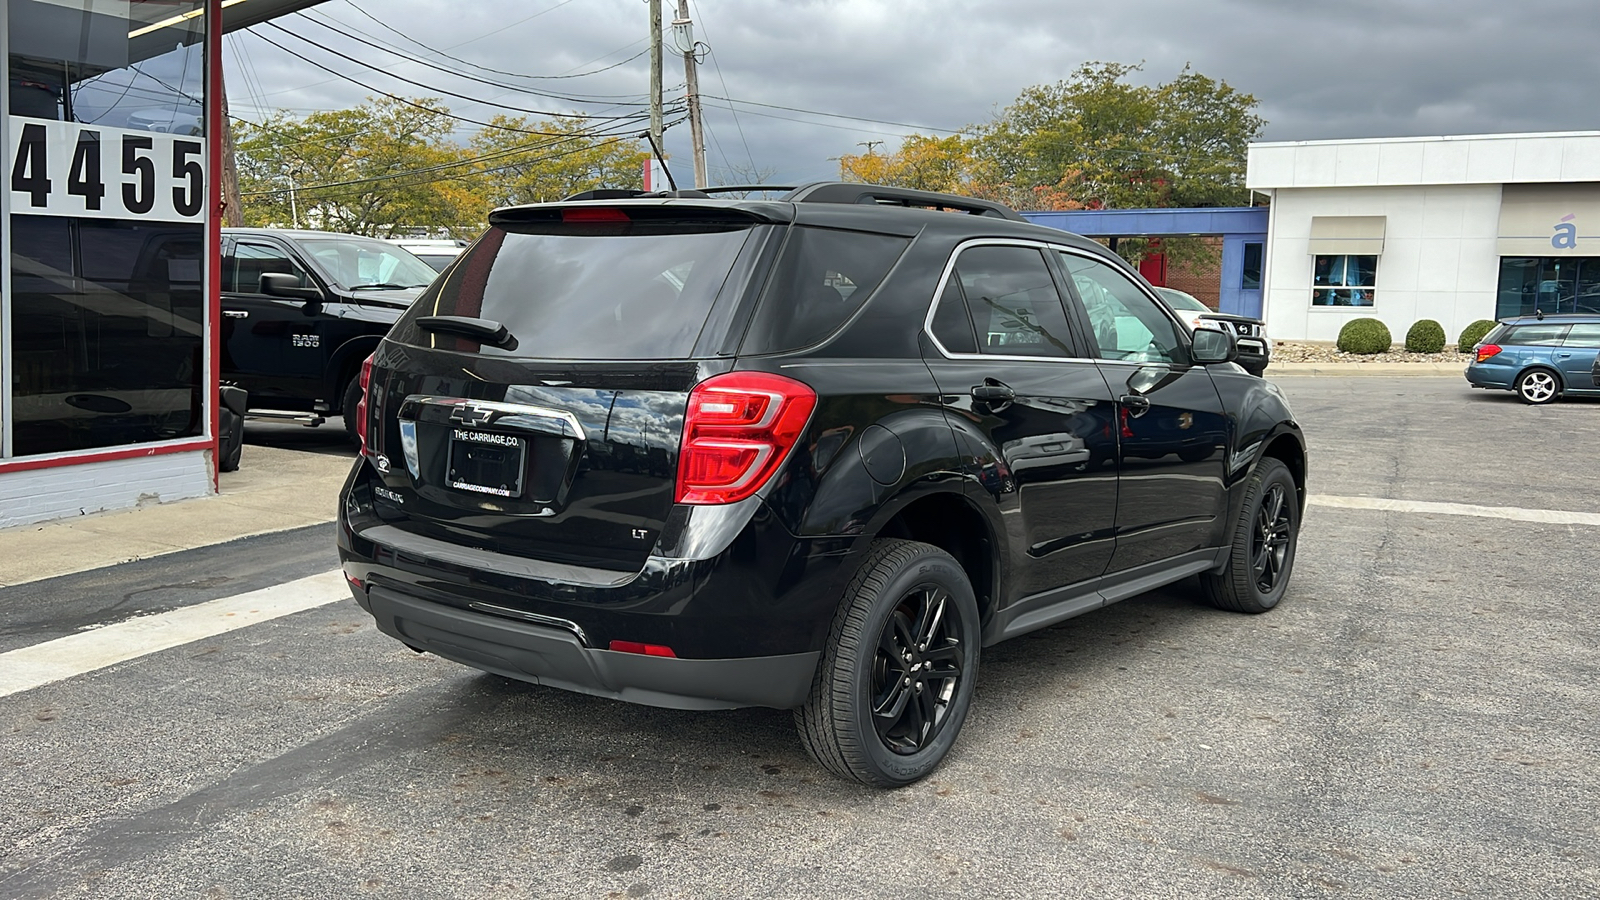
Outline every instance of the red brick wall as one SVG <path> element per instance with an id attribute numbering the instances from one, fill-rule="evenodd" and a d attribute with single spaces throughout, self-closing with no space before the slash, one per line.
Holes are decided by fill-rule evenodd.
<path id="1" fill-rule="evenodd" d="M 1220 300 L 1221 257 L 1222 241 L 1221 237 L 1207 237 L 1201 239 L 1212 248 L 1212 258 L 1210 262 L 1197 266 L 1180 266 L 1169 261 L 1166 273 L 1166 286 L 1188 293 L 1214 309 L 1218 307 Z"/>

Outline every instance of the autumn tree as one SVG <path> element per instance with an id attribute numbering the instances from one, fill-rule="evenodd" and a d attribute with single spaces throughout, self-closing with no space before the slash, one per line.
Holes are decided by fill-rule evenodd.
<path id="1" fill-rule="evenodd" d="M 402 229 L 482 221 L 483 201 L 462 176 L 470 172 L 471 160 L 451 137 L 456 125 L 447 108 L 432 100 L 406 101 L 384 97 L 351 109 L 318 112 L 299 118 L 280 113 L 257 125 L 243 124 L 238 131 L 238 162 L 245 224 L 305 227 L 387 237 Z"/>
<path id="2" fill-rule="evenodd" d="M 469 143 L 479 175 L 476 187 L 490 208 L 523 203 L 555 201 L 576 193 L 597 188 L 641 188 L 643 167 L 649 157 L 637 137 L 597 134 L 591 122 L 581 117 L 563 117 L 534 122 L 520 117 L 497 116 L 490 121 L 493 127 L 480 130 Z"/>

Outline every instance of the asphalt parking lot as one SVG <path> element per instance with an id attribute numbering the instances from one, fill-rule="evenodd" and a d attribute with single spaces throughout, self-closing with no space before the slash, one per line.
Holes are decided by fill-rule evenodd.
<path id="1" fill-rule="evenodd" d="M 0 698 L 0 897 L 609 897 L 1591 897 L 1600 895 L 1600 633 L 1595 564 L 1600 525 L 1520 521 L 1505 514 L 1345 508 L 1321 502 L 1308 509 L 1290 596 L 1275 612 L 1252 618 L 1200 606 L 1188 581 L 986 650 L 974 710 L 950 759 L 924 783 L 889 793 L 832 780 L 805 756 L 783 711 L 692 713 L 638 707 L 505 681 L 409 651 L 380 634 L 348 599 Z M 1526 407 L 1508 395 L 1471 392 L 1459 378 L 1283 378 L 1310 443 L 1313 495 L 1593 513 L 1600 493 L 1600 402 Z M 139 612 L 180 607 L 324 572 L 336 565 L 329 524 L 0 589 L 0 653 Z M 335 453 L 335 423 L 282 437 Z"/>

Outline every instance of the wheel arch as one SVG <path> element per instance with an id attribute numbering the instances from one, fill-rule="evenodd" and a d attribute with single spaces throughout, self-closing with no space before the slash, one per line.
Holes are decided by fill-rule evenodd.
<path id="1" fill-rule="evenodd" d="M 1265 444 L 1260 455 L 1256 461 L 1256 465 L 1266 458 L 1273 458 L 1282 462 L 1289 470 L 1296 485 L 1300 509 L 1304 511 L 1307 500 L 1307 462 L 1305 448 L 1298 434 L 1284 430 L 1269 439 Z"/>
<path id="2" fill-rule="evenodd" d="M 343 391 L 350 378 L 358 373 L 362 362 L 376 349 L 382 340 L 382 335 L 359 335 L 344 342 L 331 355 L 323 377 L 323 391 L 331 406 L 336 409 L 343 401 Z"/>
<path id="3" fill-rule="evenodd" d="M 1567 386 L 1562 371 L 1555 365 L 1546 361 L 1541 360 L 1528 363 L 1519 369 L 1511 381 L 1512 391 L 1516 390 L 1517 383 L 1527 374 L 1533 371 L 1543 371 L 1549 373 L 1554 379 L 1558 390 L 1558 394 L 1566 392 Z"/>
<path id="4" fill-rule="evenodd" d="M 966 573 L 976 596 L 980 620 L 986 623 L 1000 596 L 1003 551 L 998 534 L 989 520 L 965 492 L 958 490 L 939 490 L 923 493 L 884 510 L 881 518 L 863 539 L 863 548 L 879 538 L 897 538 L 922 542 L 938 547 L 954 557 Z"/>

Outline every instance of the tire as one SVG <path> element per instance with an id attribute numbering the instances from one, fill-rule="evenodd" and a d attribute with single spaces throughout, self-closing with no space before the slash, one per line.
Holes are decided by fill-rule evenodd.
<path id="1" fill-rule="evenodd" d="M 1554 401 L 1561 393 L 1560 382 L 1556 374 L 1550 370 L 1541 368 L 1534 368 L 1521 373 L 1517 378 L 1514 385 L 1514 391 L 1523 402 L 1533 405 L 1543 405 Z"/>
<path id="2" fill-rule="evenodd" d="M 805 749 L 822 766 L 839 777 L 886 789 L 910 784 L 932 772 L 955 742 L 969 708 L 976 678 L 981 637 L 976 602 L 970 582 L 958 562 L 936 546 L 904 540 L 875 541 L 845 593 L 807 702 L 795 712 L 796 726 Z M 899 708 L 899 715 L 878 717 L 873 712 L 875 703 Z M 886 646 L 900 651 L 891 656 Z"/>
<path id="3" fill-rule="evenodd" d="M 242 456 L 244 419 L 224 406 L 219 413 L 219 469 L 223 472 L 233 472 L 240 468 Z"/>
<path id="4" fill-rule="evenodd" d="M 352 377 L 346 384 L 343 394 L 341 412 L 346 436 L 351 443 L 359 447 L 360 439 L 357 429 L 357 408 L 361 398 L 360 382 L 359 377 Z"/>
<path id="5" fill-rule="evenodd" d="M 1266 457 L 1259 462 L 1246 484 L 1246 492 L 1229 551 L 1228 561 L 1222 571 L 1201 574 L 1202 591 L 1207 602 L 1221 609 L 1249 613 L 1261 613 L 1276 607 L 1284 595 L 1292 573 L 1300 523 L 1300 511 L 1295 483 L 1287 467 L 1278 459 Z"/>

